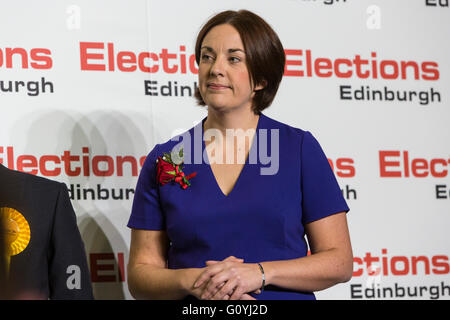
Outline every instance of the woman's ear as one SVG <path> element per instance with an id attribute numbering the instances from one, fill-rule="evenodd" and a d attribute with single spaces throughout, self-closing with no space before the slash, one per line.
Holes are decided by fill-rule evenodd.
<path id="1" fill-rule="evenodd" d="M 267 82 L 266 80 L 262 80 L 261 84 L 257 84 L 254 89 L 253 91 L 258 91 L 263 89 L 267 86 Z"/>

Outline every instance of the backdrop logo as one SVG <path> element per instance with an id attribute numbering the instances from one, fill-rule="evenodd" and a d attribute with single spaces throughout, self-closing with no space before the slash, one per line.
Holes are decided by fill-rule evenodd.
<path id="1" fill-rule="evenodd" d="M 381 150 L 379 153 L 379 162 L 380 178 L 426 178 L 428 177 L 441 179 L 449 177 L 450 158 L 428 158 L 411 156 L 408 151 L 392 150 Z M 435 193 L 436 199 L 450 199 L 450 189 L 444 184 L 435 185 Z"/>
<path id="2" fill-rule="evenodd" d="M 445 275 L 450 273 L 450 267 L 448 255 L 434 255 L 430 257 L 423 255 L 407 257 L 409 256 L 389 256 L 387 249 L 383 248 L 381 251 L 381 256 L 377 254 L 375 255 L 367 251 L 364 257 L 354 257 L 354 268 L 353 277 L 359 277 L 365 275 L 363 274 L 376 275 L 373 270 L 375 269 L 384 276 L 392 275 L 397 276 L 412 275 L 417 276 L 434 274 L 435 275 Z M 376 263 L 377 268 L 370 268 Z"/>
<path id="3" fill-rule="evenodd" d="M 350 58 L 337 58 L 315 57 L 311 50 L 291 49 L 286 49 L 286 66 L 285 75 L 289 76 L 308 77 L 320 77 L 327 78 L 331 77 L 344 78 L 375 79 L 395 80 L 396 79 L 405 80 L 409 79 L 420 80 L 438 80 L 440 76 L 437 63 L 433 61 L 425 61 L 421 62 L 410 60 L 407 61 L 403 60 L 385 59 L 378 60 L 376 52 L 372 52 L 370 58 L 357 54 Z"/>
<path id="4" fill-rule="evenodd" d="M 41 48 L 35 48 L 28 50 L 23 48 L 17 47 L 19 48 L 0 48 L 0 68 L 13 69 L 13 68 L 24 69 L 34 69 L 43 70 L 52 68 L 53 62 L 51 56 L 51 52 L 49 49 Z"/>
<path id="5" fill-rule="evenodd" d="M 70 150 L 64 150 L 60 155 L 50 154 L 40 156 L 28 155 L 15 155 L 13 146 L 8 146 L 5 153 L 4 147 L 0 146 L 0 164 L 4 162 L 2 156 L 6 156 L 8 168 L 37 175 L 38 174 L 49 177 L 57 176 L 64 174 L 70 177 L 87 176 L 98 176 L 103 177 L 116 175 L 117 176 L 123 176 L 125 171 L 129 172 L 133 176 L 138 176 L 138 169 L 142 168 L 146 155 L 139 158 L 129 155 L 122 156 L 98 155 L 90 156 L 89 147 L 82 147 L 82 154 L 77 154 Z"/>
<path id="6" fill-rule="evenodd" d="M 408 151 L 401 151 L 397 150 L 391 151 L 380 150 L 379 153 L 380 175 L 382 178 L 387 177 L 398 177 L 396 178 L 409 177 L 424 178 L 430 176 L 436 178 L 444 178 L 448 176 L 448 168 L 450 165 L 450 159 L 442 158 L 433 158 L 429 159 L 423 158 L 415 158 L 411 156 Z"/>
<path id="7" fill-rule="evenodd" d="M 388 59 L 379 59 L 376 52 L 372 52 L 370 57 L 357 54 L 350 58 L 346 57 L 335 58 L 321 57 L 316 57 L 311 50 L 286 49 L 286 62 L 285 75 L 296 77 L 310 77 L 329 78 L 333 77 L 341 79 L 355 78 L 358 79 L 370 79 L 390 81 L 395 80 L 403 81 L 410 80 L 436 81 L 440 79 L 439 64 L 434 61 L 423 61 Z M 441 94 L 432 87 L 422 90 L 398 90 L 384 86 L 380 88 L 373 88 L 368 85 L 362 85 L 355 87 L 348 85 L 339 85 L 339 99 L 344 100 L 364 101 L 407 102 L 414 102 L 418 101 L 420 105 L 427 105 L 431 102 L 441 102 Z"/>
<path id="8" fill-rule="evenodd" d="M 293 77 L 350 79 L 414 80 L 435 81 L 440 79 L 439 64 L 434 61 L 423 61 L 388 59 L 379 59 L 376 52 L 371 52 L 370 57 L 359 54 L 349 57 L 332 58 L 316 56 L 310 49 L 285 49 L 286 61 L 284 76 Z M 80 42 L 80 67 L 82 71 L 123 72 L 140 72 L 153 74 L 174 75 L 186 75 L 190 76 L 198 74 L 198 67 L 195 60 L 195 54 L 188 54 L 185 45 L 179 45 L 175 51 L 164 48 L 150 52 L 146 51 L 138 52 L 127 50 L 117 50 L 115 43 L 91 42 Z M 441 94 L 433 88 L 419 91 L 411 90 L 402 91 L 391 89 L 386 86 L 380 89 L 373 89 L 366 85 L 355 88 L 349 85 L 339 85 L 340 100 L 348 100 L 412 102 L 417 100 L 422 106 L 436 101 L 441 102 Z M 144 95 L 167 97 L 192 97 L 198 86 L 196 81 L 185 82 L 181 79 L 160 81 L 154 75 L 151 80 L 144 80 Z"/>
<path id="9" fill-rule="evenodd" d="M 16 170 L 36 175 L 40 175 L 46 177 L 54 177 L 64 175 L 68 177 L 86 177 L 87 183 L 90 177 L 106 177 L 115 176 L 119 177 L 126 176 L 137 177 L 147 156 L 137 157 L 130 155 L 119 155 L 115 156 L 105 155 L 91 155 L 89 147 L 81 147 L 82 154 L 69 150 L 65 150 L 60 154 L 49 154 L 38 156 L 27 154 L 15 154 L 14 147 L 10 146 L 6 147 L 0 146 L 0 163 L 3 164 L 6 159 L 8 169 Z M 135 188 L 107 188 L 99 184 L 95 184 L 89 187 L 71 183 L 68 186 L 69 195 L 71 200 L 129 200 L 134 196 Z"/>
<path id="10" fill-rule="evenodd" d="M 198 70 L 196 66 L 195 58 L 195 54 L 186 55 L 186 47 L 180 44 L 178 52 L 169 51 L 166 47 L 157 52 L 146 52 L 118 51 L 115 48 L 114 43 L 90 42 L 80 42 L 80 65 L 82 71 L 112 71 L 133 72 L 138 71 L 146 73 L 155 73 L 162 72 L 168 74 L 173 74 L 177 73 L 186 74 L 188 71 L 193 74 L 197 74 Z"/>
<path id="11" fill-rule="evenodd" d="M 0 48 L 0 70 L 5 69 L 24 69 L 47 70 L 52 68 L 53 64 L 50 50 L 45 48 L 35 48 L 28 50 L 27 49 L 18 47 L 14 48 L 6 47 L 8 48 Z M 44 76 L 37 80 L 0 80 L 0 93 L 25 93 L 29 96 L 37 96 L 42 93 L 54 93 L 54 86 L 52 82 L 46 80 Z"/>
<path id="12" fill-rule="evenodd" d="M 365 283 L 358 283 L 358 279 L 350 284 L 350 296 L 352 299 L 393 298 L 409 298 L 428 297 L 431 299 L 438 299 L 443 296 L 450 296 L 450 283 L 443 281 L 436 285 L 405 286 L 396 282 L 391 286 L 387 281 L 389 277 L 393 277 L 414 276 L 421 277 L 429 275 L 442 276 L 447 280 L 450 269 L 449 259 L 447 255 L 438 255 L 428 256 L 424 255 L 410 256 L 388 256 L 388 249 L 381 249 L 381 256 L 367 251 L 364 257 L 354 257 L 354 271 L 353 278 L 366 277 Z"/>

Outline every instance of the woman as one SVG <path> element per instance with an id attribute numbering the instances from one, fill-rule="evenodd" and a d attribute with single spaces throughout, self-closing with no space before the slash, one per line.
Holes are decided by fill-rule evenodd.
<path id="1" fill-rule="evenodd" d="M 208 105 L 208 115 L 203 121 L 183 135 L 183 140 L 194 140 L 194 146 L 185 143 L 184 154 L 171 152 L 175 145 L 174 141 L 156 145 L 147 158 L 138 181 L 132 212 L 128 225 L 132 230 L 128 278 L 129 290 L 135 298 L 168 299 L 198 298 L 205 299 L 315 299 L 313 292 L 350 280 L 352 274 L 353 258 L 346 218 L 347 206 L 326 157 L 318 143 L 310 133 L 273 120 L 261 113 L 273 100 L 284 72 L 285 57 L 283 48 L 276 34 L 264 20 L 249 11 L 224 11 L 211 18 L 203 27 L 198 36 L 195 50 L 199 71 L 199 89 L 196 96 L 200 105 Z M 197 129 L 201 132 L 201 150 L 207 163 L 195 163 L 181 159 L 188 151 L 194 154 L 196 149 L 194 136 Z M 267 161 L 249 161 L 250 155 L 261 154 L 261 150 L 271 150 L 271 157 L 279 165 L 263 174 Z M 247 135 L 248 141 L 228 134 L 239 132 L 254 132 Z M 246 155 L 245 163 L 237 160 L 241 151 Z M 311 253 L 307 256 L 306 234 Z M 206 139 L 212 129 L 215 139 Z M 261 133 L 273 132 L 266 138 Z"/>

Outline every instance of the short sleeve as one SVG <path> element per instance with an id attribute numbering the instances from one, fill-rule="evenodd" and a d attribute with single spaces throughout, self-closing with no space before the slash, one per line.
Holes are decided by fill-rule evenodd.
<path id="1" fill-rule="evenodd" d="M 302 222 L 304 224 L 344 211 L 347 213 L 349 209 L 330 165 L 326 156 L 318 142 L 309 131 L 304 132 L 301 150 L 301 169 L 302 191 Z"/>
<path id="2" fill-rule="evenodd" d="M 132 211 L 127 226 L 130 228 L 152 230 L 165 230 L 165 220 L 160 203 L 158 185 L 156 181 L 156 160 L 158 157 L 158 145 L 156 145 L 146 158 L 137 182 L 132 208 Z"/>

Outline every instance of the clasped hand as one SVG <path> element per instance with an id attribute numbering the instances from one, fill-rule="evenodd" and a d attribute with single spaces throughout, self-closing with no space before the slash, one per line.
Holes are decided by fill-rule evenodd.
<path id="1" fill-rule="evenodd" d="M 245 263 L 243 259 L 239 259 L 235 257 L 231 256 L 222 261 L 206 261 L 206 266 L 203 271 L 194 283 L 193 289 L 193 293 L 196 297 L 201 299 L 222 300 L 257 300 L 247 293 L 252 292 L 258 294 L 260 293 L 261 279 L 261 273 L 257 264 Z"/>

